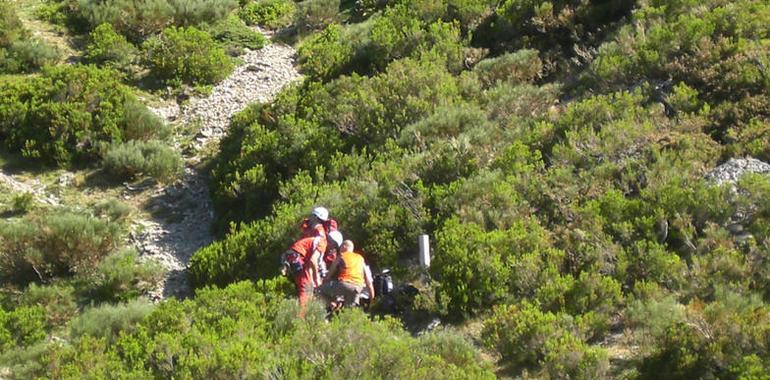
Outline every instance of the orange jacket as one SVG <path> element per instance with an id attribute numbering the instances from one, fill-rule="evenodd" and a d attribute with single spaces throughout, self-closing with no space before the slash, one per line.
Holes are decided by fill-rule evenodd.
<path id="1" fill-rule="evenodd" d="M 327 245 L 326 233 L 322 225 L 318 224 L 313 228 L 306 228 L 302 238 L 296 241 L 290 248 L 292 250 L 300 254 L 304 258 L 310 257 L 315 250 L 323 254 L 325 253 Z"/>
<path id="2" fill-rule="evenodd" d="M 353 252 L 342 252 L 340 255 L 340 259 L 344 265 L 341 266 L 339 270 L 338 280 L 340 281 L 352 283 L 358 286 L 365 286 L 364 274 L 365 260 L 360 254 Z"/>

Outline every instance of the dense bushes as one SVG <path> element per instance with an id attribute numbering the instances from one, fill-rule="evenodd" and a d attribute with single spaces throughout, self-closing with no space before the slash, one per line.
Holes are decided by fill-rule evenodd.
<path id="1" fill-rule="evenodd" d="M 292 378 L 317 378 L 388 376 L 399 378 L 432 377 L 441 372 L 441 378 L 493 378 L 489 368 L 479 363 L 479 356 L 465 340 L 448 332 L 430 334 L 414 339 L 392 320 L 373 322 L 357 311 L 345 313 L 327 325 L 322 322 L 321 310 L 313 307 L 304 320 L 295 320 L 296 307 L 294 302 L 287 302 L 278 290 L 280 281 L 273 280 L 254 285 L 245 282 L 232 285 L 225 289 L 202 289 L 193 300 L 180 301 L 170 300 L 155 307 L 139 302 L 130 303 L 124 306 L 105 306 L 87 310 L 72 323 L 70 343 L 45 345 L 43 354 L 35 360 L 46 360 L 45 366 L 23 368 L 10 354 L 5 356 L 5 364 L 16 371 L 32 377 L 65 374 L 76 377 L 100 377 L 123 376 L 135 378 L 180 376 L 189 377 L 257 377 L 284 376 Z M 308 362 L 307 357 L 316 358 L 316 363 Z"/>
<path id="2" fill-rule="evenodd" d="M 234 65 L 222 48 L 218 46 L 210 35 L 193 27 L 181 28 L 170 27 L 166 29 L 158 36 L 148 39 L 143 46 L 146 52 L 152 74 L 159 79 L 169 82 L 177 82 L 211 84 L 215 83 L 225 78 L 233 69 Z"/>
<path id="3" fill-rule="evenodd" d="M 148 117 L 148 111 L 137 100 L 128 87 L 119 82 L 119 76 L 114 71 L 100 69 L 90 66 L 75 65 L 48 68 L 41 75 L 23 80 L 6 79 L 0 89 L 0 130 L 6 146 L 28 158 L 64 166 L 78 162 L 84 162 L 100 156 L 105 143 L 124 141 L 133 138 L 147 138 L 164 129 L 161 120 L 156 117 Z"/>
<path id="4" fill-rule="evenodd" d="M 70 11 L 89 31 L 104 23 L 110 24 L 121 34 L 136 42 L 155 34 L 172 25 L 179 26 L 198 25 L 202 23 L 211 23 L 224 18 L 237 7 L 237 2 L 233 0 L 144 0 L 140 1 L 120 0 L 99 1 L 95 0 L 79 0 L 72 3 Z"/>

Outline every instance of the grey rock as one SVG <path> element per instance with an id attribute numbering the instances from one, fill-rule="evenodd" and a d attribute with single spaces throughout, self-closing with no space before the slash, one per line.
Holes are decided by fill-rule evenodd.
<path id="1" fill-rule="evenodd" d="M 711 170 L 706 176 L 706 178 L 718 184 L 733 183 L 737 182 L 744 174 L 749 173 L 767 174 L 770 173 L 770 164 L 764 162 L 753 158 L 749 158 L 737 159 L 733 158 Z"/>

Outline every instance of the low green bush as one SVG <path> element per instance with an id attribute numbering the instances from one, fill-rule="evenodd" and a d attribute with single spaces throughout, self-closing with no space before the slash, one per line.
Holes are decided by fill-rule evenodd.
<path id="1" fill-rule="evenodd" d="M 116 199 L 109 199 L 95 204 L 93 208 L 95 215 L 99 217 L 105 217 L 112 222 L 125 223 L 131 215 L 133 208 L 128 204 Z"/>
<path id="2" fill-rule="evenodd" d="M 159 79 L 169 82 L 179 81 L 190 84 L 213 84 L 219 82 L 232 72 L 234 65 L 232 61 L 210 35 L 194 27 L 181 28 L 171 27 L 166 29 L 158 36 L 149 39 L 142 45 L 146 55 L 146 60 L 152 74 Z"/>
<path id="3" fill-rule="evenodd" d="M 542 75 L 543 65 L 538 56 L 538 52 L 534 50 L 521 50 L 514 53 L 509 53 L 480 61 L 474 68 L 474 70 L 483 84 L 488 87 L 501 83 L 519 84 L 526 83 L 531 83 L 537 79 Z"/>
<path id="4" fill-rule="evenodd" d="M 241 19 L 250 25 L 257 25 L 273 29 L 289 26 L 292 23 L 296 7 L 294 2 L 290 0 L 254 0 L 243 6 L 238 13 Z"/>
<path id="5" fill-rule="evenodd" d="M 106 153 L 102 163 L 105 171 L 115 178 L 122 179 L 128 179 L 135 178 L 140 175 L 146 175 L 163 182 L 170 182 L 181 176 L 183 169 L 183 161 L 178 151 L 159 141 L 151 141 L 143 142 L 131 141 L 127 143 L 112 146 Z"/>
<path id="6" fill-rule="evenodd" d="M 536 371 L 542 371 L 551 378 L 591 379 L 605 376 L 609 366 L 606 352 L 600 348 L 588 345 L 577 333 L 573 320 L 568 314 L 543 312 L 534 305 L 526 303 L 499 306 L 494 308 L 492 316 L 485 320 L 482 334 L 485 344 L 497 350 L 508 364 L 513 365 L 513 368 L 528 368 Z"/>
<path id="7" fill-rule="evenodd" d="M 105 65 L 120 70 L 127 70 L 129 65 L 133 63 L 137 56 L 138 51 L 136 47 L 127 41 L 126 38 L 118 34 L 110 24 L 104 24 L 97 26 L 89 35 L 89 40 L 84 57 L 87 62 L 101 65 Z"/>
<path id="8" fill-rule="evenodd" d="M 340 0 L 306 0 L 298 4 L 294 17 L 294 25 L 300 35 L 306 35 L 316 31 L 322 30 L 333 23 L 338 23 L 342 21 L 339 14 L 340 4 Z"/>
<path id="9" fill-rule="evenodd" d="M 54 328 L 63 326 L 68 322 L 78 313 L 78 306 L 76 302 L 75 287 L 68 285 L 38 285 L 32 282 L 19 299 L 19 305 L 28 307 L 39 306 L 43 308 L 45 312 L 46 324 L 49 328 Z"/>
<path id="10" fill-rule="evenodd" d="M 103 338 L 110 342 L 115 341 L 121 333 L 130 333 L 133 328 L 151 314 L 155 306 L 145 300 L 136 300 L 128 303 L 113 305 L 105 305 L 89 308 L 83 311 L 78 317 L 74 319 L 70 325 L 70 333 L 73 338 L 82 337 L 86 335 L 99 338 Z"/>
<path id="11" fill-rule="evenodd" d="M 46 323 L 45 309 L 40 306 L 22 306 L 10 311 L 7 311 L 0 308 L 0 351 L 5 352 L 16 347 L 21 346 L 30 345 L 43 339 L 46 335 L 45 327 Z"/>
<path id="12" fill-rule="evenodd" d="M 225 46 L 225 50 L 232 55 L 237 55 L 242 53 L 244 49 L 259 50 L 269 42 L 263 35 L 246 26 L 241 20 L 234 16 L 232 16 L 202 28 L 211 35 L 216 40 Z"/>
<path id="13" fill-rule="evenodd" d="M 17 73 L 33 71 L 57 62 L 59 58 L 59 53 L 57 49 L 38 39 L 31 36 L 29 32 L 25 29 L 21 20 L 18 16 L 13 5 L 7 2 L 0 4 L 0 74 L 7 73 Z"/>
<path id="14" fill-rule="evenodd" d="M 98 302 L 126 302 L 134 299 L 156 288 L 158 283 L 162 280 L 164 272 L 160 265 L 152 261 L 140 261 L 136 253 L 131 250 L 124 250 L 105 257 L 97 266 L 87 280 L 87 294 L 89 299 Z"/>
<path id="15" fill-rule="evenodd" d="M 55 278 L 90 273 L 99 261 L 114 250 L 121 240 L 121 227 L 117 224 L 81 214 L 58 210 L 47 212 L 45 216 L 34 214 L 30 214 L 22 220 L 6 221 L 0 225 L 0 271 L 3 283 L 23 285 L 32 282 L 45 282 Z"/>
<path id="16" fill-rule="evenodd" d="M 298 58 L 302 71 L 310 77 L 317 80 L 323 80 L 332 78 L 342 73 L 350 62 L 352 55 L 353 47 L 345 37 L 343 33 L 343 29 L 340 25 L 332 24 L 321 32 L 314 35 L 303 41 L 298 50 Z"/>

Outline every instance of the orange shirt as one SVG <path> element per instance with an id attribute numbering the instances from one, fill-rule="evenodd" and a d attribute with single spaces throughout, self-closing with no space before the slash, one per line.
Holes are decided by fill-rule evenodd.
<path id="1" fill-rule="evenodd" d="M 365 263 L 364 259 L 360 254 L 353 252 L 342 252 L 340 255 L 340 259 L 344 265 L 339 269 L 338 281 L 348 282 L 360 286 L 365 286 L 364 273 L 364 269 Z"/>

